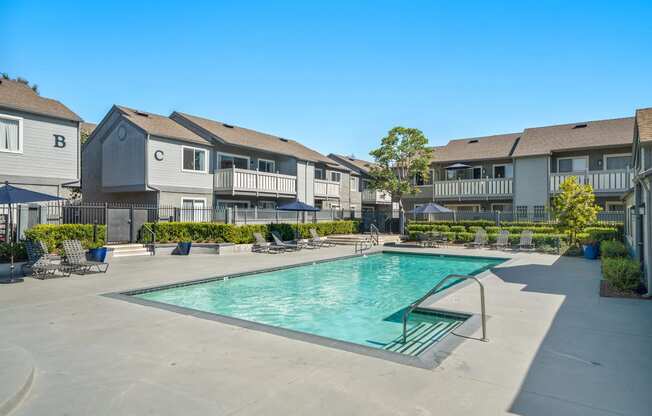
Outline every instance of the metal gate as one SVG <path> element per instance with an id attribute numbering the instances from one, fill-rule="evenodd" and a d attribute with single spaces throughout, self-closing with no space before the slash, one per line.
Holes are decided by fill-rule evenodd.
<path id="1" fill-rule="evenodd" d="M 148 208 L 138 207 L 108 207 L 106 210 L 106 227 L 107 243 L 134 243 L 138 241 L 140 232 L 144 223 L 151 221 L 155 221 L 157 210 Z"/>
<path id="2" fill-rule="evenodd" d="M 363 232 L 369 232 L 371 224 L 375 225 L 381 233 L 398 233 L 398 219 L 393 218 L 392 211 L 388 210 L 366 210 L 362 212 L 362 222 Z"/>

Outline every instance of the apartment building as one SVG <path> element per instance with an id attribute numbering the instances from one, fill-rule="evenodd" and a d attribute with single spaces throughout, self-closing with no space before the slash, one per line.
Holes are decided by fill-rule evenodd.
<path id="1" fill-rule="evenodd" d="M 178 206 L 197 209 L 207 208 L 274 209 L 277 205 L 294 200 L 324 208 L 355 208 L 359 197 L 350 188 L 352 171 L 333 160 L 293 140 L 189 114 L 178 112 L 165 116 L 115 105 L 94 130 L 83 150 L 83 176 L 82 185 L 84 200 L 91 202 L 130 202 Z"/>
<path id="2" fill-rule="evenodd" d="M 59 101 L 41 96 L 26 84 L 8 79 L 0 79 L 0 183 L 8 182 L 24 188 L 48 194 L 67 198 L 75 187 L 79 187 L 80 135 L 80 117 Z"/>
<path id="3" fill-rule="evenodd" d="M 419 194 L 406 198 L 404 205 L 410 208 L 432 201 L 438 202 L 456 211 L 492 211 L 532 213 L 544 212 L 550 207 L 552 198 L 558 193 L 560 184 L 569 176 L 576 176 L 581 183 L 592 184 L 598 204 L 608 211 L 623 211 L 622 195 L 632 186 L 631 163 L 631 143 L 634 126 L 634 117 L 606 120 L 592 121 L 525 129 L 523 132 L 450 141 L 447 145 L 434 148 L 431 177 L 427 184 L 415 177 L 415 183 L 420 190 Z"/>
<path id="4" fill-rule="evenodd" d="M 351 190 L 355 189 L 359 193 L 362 212 L 386 210 L 391 210 L 392 204 L 392 197 L 388 192 L 372 189 L 370 185 L 371 179 L 370 173 L 374 162 L 367 161 L 350 156 L 346 156 L 332 153 L 327 156 L 340 164 L 350 169 L 354 174 L 351 178 Z"/>

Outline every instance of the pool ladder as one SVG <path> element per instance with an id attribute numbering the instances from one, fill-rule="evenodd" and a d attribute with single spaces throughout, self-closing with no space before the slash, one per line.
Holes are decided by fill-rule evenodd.
<path id="1" fill-rule="evenodd" d="M 358 252 L 362 253 L 363 251 L 368 250 L 375 245 L 379 245 L 380 239 L 380 235 L 379 230 L 375 224 L 370 224 L 370 233 L 364 239 L 360 241 L 356 241 L 354 248 L 354 252 L 357 254 Z"/>
<path id="2" fill-rule="evenodd" d="M 410 314 L 424 301 L 439 290 L 447 280 L 454 278 L 463 280 L 470 279 L 474 280 L 479 285 L 480 289 L 481 312 L 482 326 L 482 337 L 481 341 L 487 342 L 488 340 L 486 333 L 486 323 L 485 302 L 484 287 L 480 280 L 474 276 L 455 274 L 451 274 L 442 279 L 437 285 L 416 301 L 407 307 L 403 315 L 403 334 L 402 332 L 403 343 L 407 343 L 407 322 Z"/>

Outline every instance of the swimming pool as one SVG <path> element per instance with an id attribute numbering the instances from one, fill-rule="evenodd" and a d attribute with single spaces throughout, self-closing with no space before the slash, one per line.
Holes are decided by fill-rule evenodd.
<path id="1" fill-rule="evenodd" d="M 423 348 L 415 347 L 406 352 L 396 341 L 402 333 L 402 315 L 404 308 L 425 294 L 448 274 L 475 275 L 500 263 L 505 259 L 382 252 L 365 256 L 359 256 L 210 281 L 133 293 L 137 298 L 220 315 L 320 336 L 370 347 L 417 355 Z M 433 342 L 444 336 L 463 321 L 465 317 L 440 314 L 415 313 L 411 317 L 408 330 L 413 334 L 426 334 L 428 340 Z"/>

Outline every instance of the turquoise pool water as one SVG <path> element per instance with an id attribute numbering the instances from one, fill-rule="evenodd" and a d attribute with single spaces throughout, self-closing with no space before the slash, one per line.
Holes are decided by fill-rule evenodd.
<path id="1" fill-rule="evenodd" d="M 418 255 L 386 252 L 362 257 L 355 257 L 245 276 L 153 291 L 134 295 L 140 298 L 228 316 L 378 348 L 382 348 L 402 334 L 402 310 L 423 295 L 448 274 L 475 274 L 501 263 L 503 259 Z M 422 322 L 423 316 L 416 314 L 410 321 L 410 329 Z"/>

